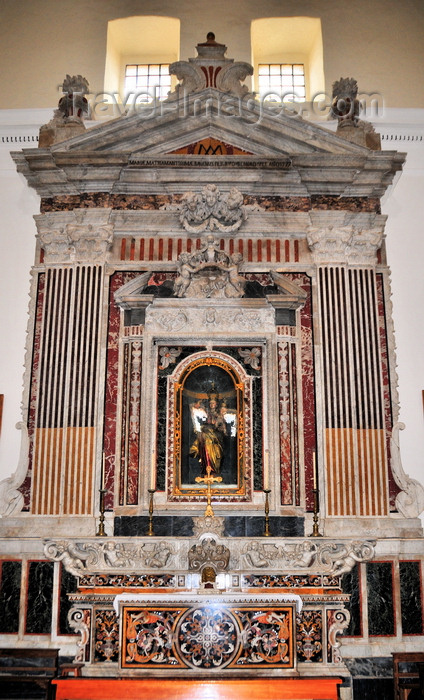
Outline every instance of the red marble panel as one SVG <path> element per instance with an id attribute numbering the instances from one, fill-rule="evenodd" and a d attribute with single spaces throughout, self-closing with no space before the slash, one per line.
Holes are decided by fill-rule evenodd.
<path id="1" fill-rule="evenodd" d="M 103 192 L 90 192 L 73 195 L 60 195 L 41 199 L 40 209 L 41 213 L 68 210 L 76 208 L 111 208 L 117 210 L 158 210 L 167 205 L 179 203 L 183 194 L 123 194 Z M 370 212 L 381 213 L 380 198 L 358 197 L 340 197 L 336 195 L 288 196 L 268 196 L 244 195 L 244 205 L 258 205 L 267 211 L 308 211 L 312 209 L 321 210 L 341 210 L 359 212 Z"/>
<path id="2" fill-rule="evenodd" d="M 129 343 L 125 343 L 123 349 L 123 373 L 122 384 L 121 407 L 121 442 L 120 453 L 119 476 L 119 505 L 125 505 L 125 485 L 126 473 L 125 475 L 126 459 L 127 431 L 128 415 L 128 393 L 129 355 Z"/>
<path id="3" fill-rule="evenodd" d="M 292 415 L 293 425 L 292 432 L 293 436 L 292 443 L 292 463 L 294 467 L 295 493 L 295 504 L 300 506 L 300 485 L 299 462 L 299 443 L 298 420 L 298 388 L 297 373 L 296 350 L 296 345 L 292 342 L 289 347 L 291 358 L 290 366 L 291 372 L 291 376 L 290 383 L 291 387 Z"/>
<path id="4" fill-rule="evenodd" d="M 129 505 L 136 505 L 138 501 L 139 480 L 140 422 L 141 390 L 141 367 L 142 345 L 141 341 L 134 340 L 131 344 L 129 396 L 129 419 L 127 427 L 128 431 L 128 453 L 127 484 L 126 503 Z"/>
<path id="5" fill-rule="evenodd" d="M 284 505 L 290 505 L 293 501 L 293 490 L 291 450 L 290 399 L 289 346 L 289 342 L 278 342 L 278 377 L 279 399 L 279 419 L 280 441 L 281 486 L 281 503 Z"/>
<path id="6" fill-rule="evenodd" d="M 105 459 L 104 487 L 107 491 L 105 502 L 106 511 L 113 509 L 113 501 L 115 470 L 115 456 L 117 448 L 116 441 L 117 404 L 118 400 L 118 373 L 119 351 L 120 311 L 114 300 L 114 293 L 122 286 L 137 276 L 139 272 L 116 272 L 110 277 L 109 298 L 109 316 L 107 340 L 106 369 L 105 396 L 104 435 L 104 442 L 103 447 Z"/>
<path id="7" fill-rule="evenodd" d="M 303 409 L 303 436 L 306 504 L 308 510 L 313 510 L 313 454 L 316 450 L 315 401 L 314 370 L 313 339 L 311 281 L 307 274 L 288 274 L 289 279 L 302 288 L 307 294 L 307 299 L 300 313 L 301 353 L 301 363 L 302 385 L 301 389 Z"/>

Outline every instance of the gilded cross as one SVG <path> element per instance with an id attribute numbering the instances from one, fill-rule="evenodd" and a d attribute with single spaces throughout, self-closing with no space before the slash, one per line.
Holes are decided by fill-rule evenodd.
<path id="1" fill-rule="evenodd" d="M 211 465 L 207 463 L 206 470 L 206 476 L 204 477 L 199 476 L 194 479 L 198 483 L 204 483 L 207 487 L 207 505 L 204 516 L 207 517 L 214 517 L 214 513 L 211 504 L 212 488 L 212 484 L 222 482 L 222 476 L 216 476 L 216 477 L 211 474 Z"/>

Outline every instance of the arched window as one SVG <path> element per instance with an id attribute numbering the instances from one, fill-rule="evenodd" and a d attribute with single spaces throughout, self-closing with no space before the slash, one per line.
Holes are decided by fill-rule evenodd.
<path id="1" fill-rule="evenodd" d="M 108 21 L 107 46 L 104 86 L 105 93 L 119 95 L 119 101 L 126 102 L 128 94 L 136 92 L 155 95 L 160 99 L 166 97 L 171 85 L 168 69 L 169 64 L 179 59 L 180 33 L 180 20 L 175 18 L 152 16 L 135 16 Z M 148 98 L 141 97 L 141 101 L 148 102 Z"/>
<path id="2" fill-rule="evenodd" d="M 322 41 L 321 22 L 320 18 L 302 17 L 263 18 L 252 21 L 251 29 L 252 63 L 254 67 L 254 90 L 263 98 L 271 94 L 284 97 L 286 101 L 311 101 L 317 93 L 324 92 L 323 46 Z"/>

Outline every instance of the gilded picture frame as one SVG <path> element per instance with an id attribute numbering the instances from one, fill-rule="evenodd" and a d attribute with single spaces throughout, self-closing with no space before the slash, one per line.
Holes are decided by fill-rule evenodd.
<path id="1" fill-rule="evenodd" d="M 199 353 L 179 365 L 168 381 L 170 417 L 168 424 L 168 444 L 170 448 L 168 455 L 168 465 L 170 476 L 170 496 L 173 501 L 204 495 L 205 486 L 195 481 L 196 477 L 204 475 L 206 471 L 206 463 L 208 459 L 213 473 L 223 479 L 213 487 L 218 499 L 231 496 L 245 500 L 250 493 L 251 459 L 250 431 L 245 428 L 250 425 L 251 395 L 251 379 L 237 362 L 222 353 L 211 353 Z"/>

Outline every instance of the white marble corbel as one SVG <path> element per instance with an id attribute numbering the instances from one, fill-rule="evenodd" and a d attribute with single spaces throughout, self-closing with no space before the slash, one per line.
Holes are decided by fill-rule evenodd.
<path id="1" fill-rule="evenodd" d="M 77 263 L 101 263 L 106 261 L 106 257 L 113 240 L 114 227 L 110 221 L 112 209 L 108 208 L 102 209 L 77 209 L 73 211 L 74 216 L 74 220 L 67 224 L 66 231 L 72 249 L 71 260 Z"/>
<path id="2" fill-rule="evenodd" d="M 328 641 L 331 648 L 332 656 L 332 662 L 336 664 L 344 663 L 340 653 L 341 642 L 336 638 L 342 634 L 348 626 L 351 618 L 350 612 L 346 609 L 336 610 L 334 614 L 334 621 L 329 628 L 328 637 Z"/>
<path id="3" fill-rule="evenodd" d="M 24 503 L 24 498 L 21 492 L 18 491 L 18 487 L 22 484 L 26 476 L 28 468 L 29 440 L 27 426 L 23 421 L 16 424 L 16 428 L 21 431 L 21 444 L 17 470 L 11 476 L 5 479 L 0 482 L 0 517 L 5 517 L 15 515 L 22 510 Z"/>
<path id="4" fill-rule="evenodd" d="M 76 641 L 77 651 L 74 659 L 74 663 L 83 663 L 85 660 L 85 649 L 89 639 L 89 628 L 85 619 L 85 611 L 77 608 L 71 608 L 68 613 L 68 620 L 69 626 L 81 637 Z"/>
<path id="5" fill-rule="evenodd" d="M 403 469 L 400 453 L 399 435 L 399 431 L 405 428 L 404 423 L 398 422 L 393 426 L 391 438 L 392 471 L 395 482 L 401 490 L 396 497 L 395 503 L 398 511 L 406 518 L 416 518 L 424 511 L 424 488 L 417 480 L 410 478 Z"/>

